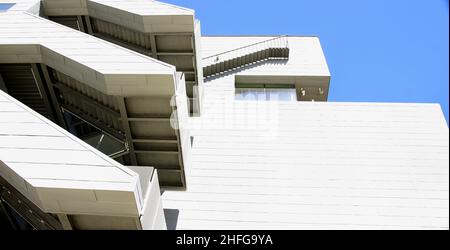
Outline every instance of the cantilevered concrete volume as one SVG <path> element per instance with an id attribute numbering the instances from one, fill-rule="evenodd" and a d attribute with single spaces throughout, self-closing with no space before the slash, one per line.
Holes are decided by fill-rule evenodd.
<path id="1" fill-rule="evenodd" d="M 449 229 L 449 154 L 448 127 L 439 104 L 327 102 L 331 77 L 319 37 L 282 35 L 258 36 L 202 36 L 200 23 L 193 10 L 153 0 L 3 0 L 0 15 L 0 218 L 13 229 L 146 229 L 430 229 Z"/>

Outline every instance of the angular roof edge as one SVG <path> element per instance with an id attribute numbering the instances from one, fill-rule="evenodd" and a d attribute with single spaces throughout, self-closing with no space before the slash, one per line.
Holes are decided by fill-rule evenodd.
<path id="1" fill-rule="evenodd" d="M 42 125 L 41 127 L 28 127 L 28 130 L 18 130 L 14 133 L 6 131 L 2 136 L 27 136 L 40 137 L 45 140 L 46 135 L 32 135 L 34 131 L 38 130 L 44 126 L 52 133 L 52 138 L 61 138 L 67 146 L 81 148 L 77 152 L 84 155 L 85 160 L 76 165 L 77 170 L 70 159 L 66 159 L 64 155 L 71 153 L 71 149 L 59 149 L 60 145 L 36 145 L 29 149 L 15 146 L 0 149 L 5 151 L 0 163 L 0 174 L 27 198 L 46 212 L 56 213 L 60 212 L 78 214 L 101 214 L 134 216 L 138 217 L 143 205 L 143 197 L 139 177 L 137 173 L 115 161 L 62 128 L 53 123 L 38 113 L 2 91 L 0 91 L 0 102 L 8 104 L 7 107 L 14 108 L 13 114 Z M 41 148 L 42 152 L 50 152 L 55 148 L 59 152 L 54 160 L 46 158 L 48 154 L 37 156 L 34 147 Z M 63 168 L 71 168 L 72 172 L 76 171 L 76 175 L 69 178 L 60 176 L 63 169 L 57 173 L 53 171 L 54 167 Z M 97 171 L 100 169 L 103 177 L 100 181 L 94 177 L 88 180 L 84 177 L 93 170 Z M 14 157 L 7 156 L 8 152 L 15 152 L 17 151 L 26 157 L 18 162 Z M 39 166 L 40 172 L 34 168 L 26 169 L 21 168 L 21 161 L 29 165 Z M 112 208 L 104 210 L 106 205 Z M 102 166 L 96 166 L 101 162 Z M 117 196 L 111 195 L 116 192 Z"/>

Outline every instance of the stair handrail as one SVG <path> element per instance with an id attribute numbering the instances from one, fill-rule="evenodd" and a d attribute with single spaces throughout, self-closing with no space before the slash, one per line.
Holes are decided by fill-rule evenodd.
<path id="1" fill-rule="evenodd" d="M 273 48 L 288 48 L 289 46 L 288 39 L 288 35 L 281 35 L 273 38 L 248 45 L 234 49 L 223 52 L 206 57 L 202 58 L 202 60 L 204 63 L 204 67 L 207 66 L 225 61 L 229 59 L 235 58 L 239 56 L 230 56 L 226 57 L 223 55 L 232 54 L 237 54 L 237 52 L 243 50 L 250 51 L 253 47 L 257 48 L 250 53 L 259 51 L 264 49 Z M 239 57 L 246 54 L 247 53 L 240 53 Z M 220 59 L 224 57 L 225 59 Z"/>

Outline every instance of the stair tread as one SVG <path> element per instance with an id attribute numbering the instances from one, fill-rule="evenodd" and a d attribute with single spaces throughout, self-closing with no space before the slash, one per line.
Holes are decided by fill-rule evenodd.
<path id="1" fill-rule="evenodd" d="M 208 77 L 221 74 L 230 71 L 231 69 L 235 69 L 269 59 L 273 59 L 277 58 L 282 59 L 288 59 L 289 55 L 289 48 L 266 48 L 268 49 L 263 49 L 250 53 L 240 56 L 234 57 L 234 58 L 212 64 L 204 67 L 204 77 Z"/>

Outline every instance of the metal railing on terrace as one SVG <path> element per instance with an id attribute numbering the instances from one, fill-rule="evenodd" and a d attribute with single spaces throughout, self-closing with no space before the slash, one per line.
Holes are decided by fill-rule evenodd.
<path id="1" fill-rule="evenodd" d="M 217 54 L 203 58 L 203 73 L 205 78 L 224 73 L 225 72 L 261 61 L 269 59 L 289 59 L 289 49 L 288 36 L 284 35 L 242 47 Z"/>

